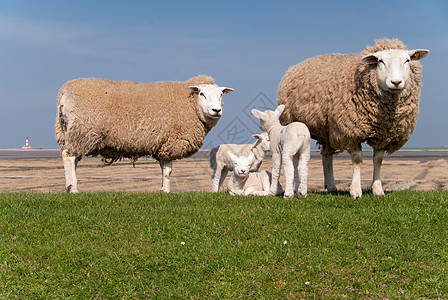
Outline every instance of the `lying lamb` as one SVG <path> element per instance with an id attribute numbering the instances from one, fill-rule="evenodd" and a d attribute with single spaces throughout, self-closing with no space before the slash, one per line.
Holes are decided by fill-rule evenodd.
<path id="1" fill-rule="evenodd" d="M 277 188 L 279 180 L 281 164 L 284 164 L 285 179 L 286 183 L 284 197 L 286 199 L 291 199 L 295 193 L 303 197 L 307 197 L 307 188 L 308 162 L 310 158 L 310 134 L 306 125 L 299 122 L 293 122 L 286 126 L 282 126 L 278 120 L 286 105 L 279 105 L 275 111 L 266 110 L 265 113 L 253 108 L 252 113 L 255 117 L 260 118 L 260 129 L 268 132 L 270 143 L 270 149 L 272 153 L 272 161 L 273 165 L 272 174 L 272 179 L 270 193 L 272 195 L 278 194 Z"/>
<path id="2" fill-rule="evenodd" d="M 248 195 L 265 196 L 270 194 L 271 178 L 271 173 L 265 170 L 258 172 L 249 172 L 255 158 L 254 152 L 250 152 L 249 156 L 236 156 L 228 149 L 228 154 L 234 166 L 232 175 L 228 182 L 228 192 L 232 195 Z M 282 192 L 282 187 L 278 182 L 277 191 Z"/>
<path id="3" fill-rule="evenodd" d="M 376 40 L 374 46 L 368 46 L 361 52 L 354 54 L 333 54 L 314 57 L 289 68 L 279 85 L 278 94 L 278 104 L 285 104 L 286 108 L 281 118 L 281 123 L 302 122 L 308 126 L 313 138 L 323 147 L 321 151 L 324 174 L 324 186 L 330 191 L 336 191 L 333 172 L 333 155 L 344 150 L 350 152 L 353 168 L 353 176 L 350 193 L 353 198 L 362 197 L 361 181 L 362 149 L 361 145 L 364 141 L 374 149 L 373 165 L 374 169 L 372 185 L 372 194 L 380 196 L 384 194 L 380 177 L 380 173 L 384 152 L 392 153 L 402 147 L 410 139 L 418 118 L 422 70 L 419 60 L 427 56 L 430 51 L 423 49 L 409 50 L 401 40 Z"/>
<path id="4" fill-rule="evenodd" d="M 269 139 L 267 133 L 257 134 L 251 136 L 258 140 L 252 144 L 223 144 L 210 150 L 210 168 L 212 168 L 213 172 L 211 179 L 213 192 L 218 192 L 220 189 L 229 171 L 234 170 L 234 164 L 228 153 L 230 149 L 236 156 L 246 156 L 253 152 L 254 156 L 254 160 L 253 160 L 249 171 L 251 172 L 258 171 L 265 154 L 269 149 Z"/>
<path id="5" fill-rule="evenodd" d="M 57 141 L 61 148 L 66 180 L 66 188 L 68 192 L 78 192 L 77 186 L 76 167 L 82 156 L 100 155 L 112 162 L 124 157 L 134 160 L 142 156 L 151 155 L 159 162 L 162 170 L 162 191 L 170 192 L 170 176 L 172 168 L 172 161 L 190 156 L 199 150 L 207 133 L 216 125 L 223 112 L 222 95 L 230 93 L 233 89 L 216 85 L 213 78 L 206 76 L 197 76 L 185 82 L 175 82 L 171 81 L 150 83 L 140 83 L 128 81 L 111 81 L 93 78 L 73 80 L 65 83 L 58 93 L 57 104 L 57 115 L 55 127 Z"/>

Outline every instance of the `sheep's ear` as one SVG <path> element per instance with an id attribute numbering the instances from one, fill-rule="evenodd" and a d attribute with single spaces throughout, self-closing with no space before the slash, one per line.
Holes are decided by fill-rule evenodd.
<path id="1" fill-rule="evenodd" d="M 266 115 L 265 113 L 260 111 L 256 109 L 252 109 L 251 111 L 253 115 L 259 119 L 263 119 L 267 116 Z"/>
<path id="2" fill-rule="evenodd" d="M 194 93 L 199 93 L 200 89 L 198 86 L 189 86 L 189 89 Z"/>
<path id="3" fill-rule="evenodd" d="M 412 61 L 413 60 L 418 60 L 422 59 L 428 55 L 429 54 L 429 50 L 423 49 L 417 49 L 415 50 L 410 50 L 408 53 Z"/>
<path id="4" fill-rule="evenodd" d="M 234 91 L 234 90 L 233 88 L 225 87 L 221 87 L 222 94 L 228 94 Z"/>
<path id="5" fill-rule="evenodd" d="M 376 55 L 374 54 L 376 53 L 372 53 L 372 54 L 367 55 L 361 58 L 362 62 L 366 63 L 367 64 L 376 64 L 378 63 L 378 59 Z"/>
<path id="6" fill-rule="evenodd" d="M 254 134 L 251 136 L 255 139 L 260 139 L 258 140 L 262 139 L 261 135 L 259 134 Z"/>
<path id="7" fill-rule="evenodd" d="M 253 152 L 250 152 L 249 156 L 248 157 L 249 160 L 251 164 L 252 162 L 253 161 L 255 157 Z"/>
<path id="8" fill-rule="evenodd" d="M 275 112 L 279 118 L 280 114 L 281 115 L 285 108 L 285 106 L 286 105 L 282 104 L 280 105 L 276 108 Z"/>
<path id="9" fill-rule="evenodd" d="M 230 158 L 232 161 L 233 162 L 235 162 L 236 161 L 238 157 L 235 155 L 229 150 L 228 149 L 228 154 Z"/>

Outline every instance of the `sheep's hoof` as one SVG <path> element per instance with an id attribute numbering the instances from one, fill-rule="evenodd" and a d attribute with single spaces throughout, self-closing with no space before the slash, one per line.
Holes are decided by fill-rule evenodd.
<path id="1" fill-rule="evenodd" d="M 353 199 L 361 198 L 362 195 L 362 191 L 352 191 L 351 189 L 350 194 Z"/>
<path id="2" fill-rule="evenodd" d="M 382 187 L 381 181 L 377 180 L 372 185 L 372 191 L 373 195 L 378 196 L 383 196 L 385 195 Z"/>
<path id="3" fill-rule="evenodd" d="M 289 200 L 293 198 L 295 196 L 293 195 L 286 195 L 286 194 L 282 197 L 286 200 Z"/>
<path id="4" fill-rule="evenodd" d="M 334 185 L 332 186 L 324 186 L 324 189 L 328 190 L 326 191 L 329 192 L 338 192 L 338 190 L 336 186 Z"/>
<path id="5" fill-rule="evenodd" d="M 66 187 L 66 192 L 69 193 L 79 193 L 77 189 L 78 188 L 73 188 L 73 185 L 69 185 L 67 186 Z"/>

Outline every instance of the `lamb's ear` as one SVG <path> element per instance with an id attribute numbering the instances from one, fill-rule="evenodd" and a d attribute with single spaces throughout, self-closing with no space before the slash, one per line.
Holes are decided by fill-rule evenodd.
<path id="1" fill-rule="evenodd" d="M 221 87 L 222 94 L 228 94 L 234 91 L 234 90 L 233 88 L 225 87 Z"/>
<path id="2" fill-rule="evenodd" d="M 230 158 L 232 161 L 233 162 L 235 162 L 236 161 L 238 157 L 235 155 L 229 150 L 228 149 L 228 154 Z"/>
<path id="3" fill-rule="evenodd" d="M 261 135 L 259 134 L 254 134 L 251 136 L 255 139 L 260 139 L 258 140 L 262 139 Z"/>
<path id="4" fill-rule="evenodd" d="M 259 119 L 263 119 L 267 116 L 266 115 L 265 113 L 260 111 L 256 109 L 252 109 L 251 111 L 253 115 Z"/>
<path id="5" fill-rule="evenodd" d="M 248 157 L 248 161 L 249 160 L 251 164 L 252 162 L 253 161 L 255 157 L 253 152 L 250 152 L 250 153 Z"/>
<path id="6" fill-rule="evenodd" d="M 366 63 L 367 64 L 376 64 L 378 63 L 378 59 L 376 55 L 374 54 L 376 53 L 372 53 L 372 54 L 367 55 L 361 58 L 362 62 Z"/>
<path id="7" fill-rule="evenodd" d="M 278 117 L 281 115 L 285 108 L 285 106 L 286 105 L 282 104 L 280 105 L 276 108 L 275 112 Z"/>
<path id="8" fill-rule="evenodd" d="M 429 50 L 423 49 L 415 49 L 417 50 L 412 50 L 408 51 L 409 57 L 410 55 L 411 60 L 418 60 L 422 59 L 428 55 L 429 54 Z"/>
<path id="9" fill-rule="evenodd" d="M 198 86 L 189 86 L 190 91 L 192 91 L 194 93 L 199 93 L 200 89 Z"/>

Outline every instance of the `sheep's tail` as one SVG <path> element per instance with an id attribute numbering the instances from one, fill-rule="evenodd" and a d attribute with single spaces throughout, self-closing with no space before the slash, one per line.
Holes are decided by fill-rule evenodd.
<path id="1" fill-rule="evenodd" d="M 216 156 L 218 149 L 218 147 L 217 147 L 215 148 L 214 148 L 210 150 L 209 163 L 211 169 L 215 170 L 217 165 L 216 162 Z"/>

